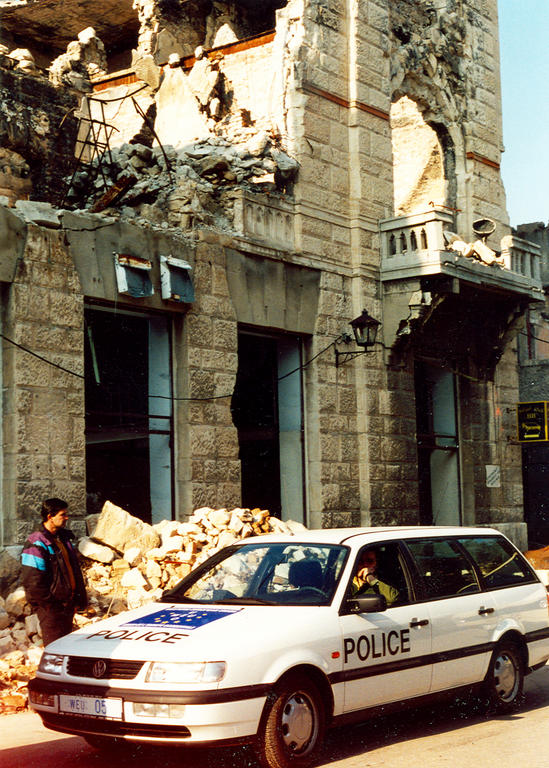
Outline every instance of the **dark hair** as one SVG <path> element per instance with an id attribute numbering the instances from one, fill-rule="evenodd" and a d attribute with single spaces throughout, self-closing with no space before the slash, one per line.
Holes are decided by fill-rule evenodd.
<path id="1" fill-rule="evenodd" d="M 41 511 L 41 515 L 43 522 L 47 521 L 49 516 L 55 516 L 59 511 L 64 510 L 68 508 L 68 502 L 58 498 L 50 498 L 42 501 Z"/>

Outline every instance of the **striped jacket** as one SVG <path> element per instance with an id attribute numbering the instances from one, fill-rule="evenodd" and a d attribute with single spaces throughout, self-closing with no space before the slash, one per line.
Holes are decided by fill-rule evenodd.
<path id="1" fill-rule="evenodd" d="M 71 531 L 60 529 L 57 535 L 65 546 L 71 563 L 76 584 L 74 594 L 65 561 L 53 535 L 42 525 L 39 530 L 31 534 L 26 541 L 21 557 L 22 565 L 22 581 L 28 601 L 35 610 L 39 607 L 66 608 L 84 608 L 87 602 L 84 583 L 75 548 L 73 543 L 74 535 Z"/>

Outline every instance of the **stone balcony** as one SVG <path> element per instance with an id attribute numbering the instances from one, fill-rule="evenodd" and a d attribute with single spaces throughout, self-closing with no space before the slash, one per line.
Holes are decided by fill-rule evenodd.
<path id="1" fill-rule="evenodd" d="M 501 244 L 500 264 L 488 265 L 475 258 L 467 257 L 448 249 L 444 236 L 444 231 L 452 231 L 454 227 L 453 216 L 444 209 L 435 207 L 427 212 L 387 219 L 380 221 L 381 249 L 381 278 L 383 282 L 406 280 L 416 280 L 426 277 L 440 276 L 453 277 L 470 284 L 521 295 L 537 300 L 543 299 L 541 275 L 541 255 L 540 246 L 512 235 L 503 238 Z"/>

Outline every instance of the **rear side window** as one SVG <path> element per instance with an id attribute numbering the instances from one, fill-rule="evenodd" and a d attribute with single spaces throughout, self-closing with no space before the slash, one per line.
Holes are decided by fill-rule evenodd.
<path id="1" fill-rule="evenodd" d="M 504 539 L 497 537 L 475 537 L 460 539 L 461 544 L 477 564 L 483 579 L 484 586 L 489 589 L 505 587 L 534 581 L 535 579 L 529 566 L 511 544 Z"/>
<path id="2" fill-rule="evenodd" d="M 413 539 L 406 542 L 408 548 L 413 556 L 422 577 L 425 589 L 425 595 L 428 599 L 432 599 L 470 594 L 480 591 L 480 586 L 472 566 L 460 548 L 457 540 L 447 540 L 446 539 Z"/>

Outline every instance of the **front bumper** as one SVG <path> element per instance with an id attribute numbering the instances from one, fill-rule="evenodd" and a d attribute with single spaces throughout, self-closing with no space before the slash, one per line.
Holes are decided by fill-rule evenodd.
<path id="1" fill-rule="evenodd" d="M 207 744 L 242 743 L 252 740 L 256 734 L 268 691 L 268 686 L 252 686 L 212 690 L 188 691 L 144 690 L 102 686 L 35 678 L 29 684 L 29 699 L 31 708 L 39 714 L 47 727 L 60 732 L 81 735 L 99 735 L 136 741 L 155 742 L 168 744 L 183 743 L 191 745 Z M 60 699 L 63 695 L 68 696 L 112 698 L 122 700 L 121 718 L 114 718 L 60 711 Z M 134 704 L 163 704 L 176 705 L 183 710 L 180 717 L 174 718 L 138 715 L 134 711 Z"/>

